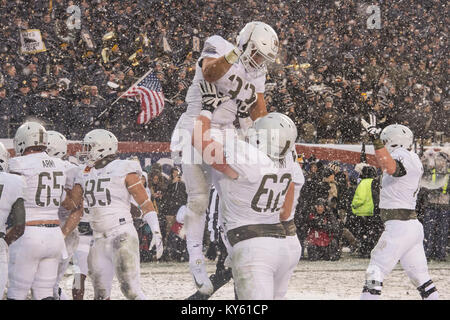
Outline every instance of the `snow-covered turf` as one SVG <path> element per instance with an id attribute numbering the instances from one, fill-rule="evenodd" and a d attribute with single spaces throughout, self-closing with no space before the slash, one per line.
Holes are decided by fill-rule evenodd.
<path id="1" fill-rule="evenodd" d="M 339 261 L 300 261 L 291 280 L 286 299 L 293 300 L 358 300 L 360 295 L 364 281 L 365 270 L 370 260 L 351 257 L 346 253 Z M 141 282 L 144 292 L 150 300 L 182 300 L 196 291 L 194 284 L 189 272 L 187 263 L 154 262 L 141 264 Z M 398 264 L 393 271 L 385 280 L 381 300 L 420 300 L 420 295 Z M 432 261 L 428 264 L 431 277 L 439 292 L 441 299 L 450 300 L 450 262 L 438 262 Z M 219 300 L 234 300 L 234 295 L 232 281 L 213 295 L 212 299 Z M 71 266 L 61 283 L 63 289 L 70 298 L 73 278 L 71 274 Z M 125 299 L 120 290 L 117 280 L 114 279 L 111 298 L 119 300 Z M 93 291 L 91 283 L 87 278 L 85 299 L 93 299 Z M 213 273 L 215 269 L 215 263 L 207 262 L 207 269 L 209 273 Z"/>

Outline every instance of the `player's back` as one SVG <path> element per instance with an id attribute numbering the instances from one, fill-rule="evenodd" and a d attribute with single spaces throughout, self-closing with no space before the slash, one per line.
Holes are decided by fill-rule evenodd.
<path id="1" fill-rule="evenodd" d="M 380 191 L 380 202 L 379 207 L 382 209 L 407 209 L 414 210 L 416 206 L 417 195 L 420 188 L 420 182 L 423 172 L 423 167 L 418 155 L 403 148 L 397 148 L 391 154 L 392 158 L 401 162 L 406 170 L 406 175 L 400 177 L 396 177 L 383 173 L 381 190 Z"/>
<path id="2" fill-rule="evenodd" d="M 47 153 L 42 152 L 16 157 L 9 160 L 10 172 L 18 173 L 23 176 L 26 184 L 24 192 L 24 203 L 26 211 L 26 222 L 37 220 L 58 220 L 58 209 L 61 203 L 63 190 L 66 182 L 66 164 L 60 159 L 50 157 Z"/>
<path id="3" fill-rule="evenodd" d="M 84 190 L 85 204 L 89 211 L 89 218 L 92 229 L 96 232 L 104 232 L 119 225 L 132 222 L 131 209 L 131 196 L 126 186 L 125 179 L 129 173 L 135 173 L 141 176 L 142 170 L 138 162 L 130 160 L 113 160 L 104 167 L 99 169 L 91 168 L 87 168 L 80 173 L 75 182 L 80 184 Z"/>
<path id="4" fill-rule="evenodd" d="M 235 180 L 224 178 L 220 179 L 218 183 L 219 187 L 218 190 L 221 201 L 222 222 L 225 229 L 228 231 L 244 225 L 269 224 L 275 224 L 280 222 L 280 211 L 282 207 L 288 187 L 292 179 L 291 172 L 282 172 L 267 155 L 249 144 L 241 140 L 235 140 L 237 145 L 236 157 L 231 162 L 229 159 L 232 151 L 227 153 L 227 162 L 239 174 L 239 178 Z"/>
<path id="5" fill-rule="evenodd" d="M 0 172 L 0 233 L 6 233 L 6 223 L 12 207 L 16 200 L 24 197 L 23 191 L 24 193 L 25 181 L 21 176 L 4 172 Z"/>

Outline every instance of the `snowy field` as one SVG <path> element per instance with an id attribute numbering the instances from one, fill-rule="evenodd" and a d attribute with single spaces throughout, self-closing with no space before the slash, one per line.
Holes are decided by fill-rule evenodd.
<path id="1" fill-rule="evenodd" d="M 350 257 L 344 253 L 340 261 L 300 261 L 291 280 L 286 299 L 293 300 L 358 300 L 364 283 L 365 270 L 370 260 Z M 189 272 L 187 263 L 161 263 L 141 263 L 141 282 L 144 292 L 150 300 L 183 300 L 196 291 L 194 284 Z M 393 272 L 385 279 L 381 300 L 420 300 L 419 293 L 398 264 Z M 439 292 L 441 299 L 450 301 L 450 262 L 439 262 L 431 261 L 428 266 L 432 278 Z M 213 295 L 212 300 L 234 300 L 234 295 L 232 281 Z M 71 274 L 71 266 L 61 284 L 66 294 L 71 298 L 71 289 L 73 278 Z M 111 298 L 117 300 L 125 299 L 120 291 L 118 282 L 115 278 L 113 286 Z M 93 291 L 91 283 L 88 277 L 86 285 L 85 299 L 93 299 Z M 215 263 L 209 261 L 206 268 L 211 275 L 215 269 Z"/>

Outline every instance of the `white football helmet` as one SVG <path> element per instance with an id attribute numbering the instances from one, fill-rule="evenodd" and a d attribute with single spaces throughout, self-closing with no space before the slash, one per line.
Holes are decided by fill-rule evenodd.
<path id="1" fill-rule="evenodd" d="M 106 130 L 102 129 L 94 129 L 85 135 L 82 144 L 82 153 L 86 153 L 87 159 L 86 157 L 87 165 L 92 166 L 96 162 L 104 158 L 109 155 L 112 155 L 116 153 L 118 149 L 118 141 L 114 134 Z"/>
<path id="2" fill-rule="evenodd" d="M 407 127 L 403 125 L 398 124 L 394 124 L 388 126 L 383 129 L 380 135 L 380 138 L 383 142 L 390 153 L 396 149 L 402 147 L 406 149 L 411 149 L 413 142 L 413 134 L 411 130 Z"/>
<path id="3" fill-rule="evenodd" d="M 48 135 L 48 142 L 47 151 L 48 155 L 52 157 L 63 158 L 67 153 L 67 139 L 60 133 L 56 131 L 47 131 Z"/>
<path id="4" fill-rule="evenodd" d="M 295 142 L 297 138 L 297 129 L 293 121 L 285 115 L 276 112 L 272 112 L 254 121 L 253 126 L 248 131 L 248 139 L 249 143 L 266 153 L 270 158 L 278 160 L 282 159 L 295 148 Z"/>
<path id="5" fill-rule="evenodd" d="M 8 170 L 8 163 L 10 156 L 10 155 L 4 144 L 0 142 L 0 171 L 7 172 Z"/>
<path id="6" fill-rule="evenodd" d="M 240 59 L 247 71 L 247 72 L 260 71 L 264 70 L 266 68 L 266 64 L 275 62 L 279 47 L 279 42 L 277 34 L 270 26 L 265 23 L 257 21 L 253 21 L 246 24 L 244 28 L 240 32 L 236 40 L 237 46 L 242 52 Z"/>
<path id="7" fill-rule="evenodd" d="M 40 123 L 36 122 L 26 122 L 17 129 L 15 136 L 13 140 L 15 151 L 17 155 L 22 155 L 26 148 L 34 146 L 40 146 L 47 147 L 48 139 L 48 135 L 46 129 Z"/>

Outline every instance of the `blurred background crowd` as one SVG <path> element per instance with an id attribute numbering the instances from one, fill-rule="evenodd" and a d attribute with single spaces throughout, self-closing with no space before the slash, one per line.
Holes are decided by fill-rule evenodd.
<path id="1" fill-rule="evenodd" d="M 266 98 L 269 110 L 286 113 L 294 119 L 299 129 L 299 142 L 320 143 L 352 143 L 360 141 L 359 117 L 368 111 L 376 112 L 383 126 L 396 122 L 408 125 L 423 142 L 448 141 L 448 123 L 450 108 L 448 92 L 448 19 L 447 0 L 420 1 L 416 0 L 376 1 L 276 1 L 272 0 L 224 1 L 209 0 L 195 1 L 180 0 L 174 1 L 131 0 L 117 1 L 94 0 L 0 0 L 0 116 L 2 120 L 0 138 L 11 137 L 15 130 L 27 117 L 39 118 L 50 128 L 65 134 L 70 139 L 79 139 L 89 130 L 96 127 L 109 129 L 123 141 L 137 140 L 168 141 L 179 115 L 185 110 L 184 97 L 194 73 L 195 64 L 206 38 L 217 33 L 232 42 L 245 23 L 259 19 L 273 26 L 279 36 L 281 48 L 277 62 L 270 67 L 266 83 Z M 124 99 L 110 107 L 113 102 L 150 68 L 154 70 L 163 87 L 167 105 L 161 115 L 146 125 L 137 125 L 136 120 L 140 108 L 138 103 Z M 45 51 L 26 53 L 27 41 L 34 41 L 19 35 L 26 30 L 40 30 Z M 370 6 L 374 3 L 379 9 L 379 16 Z"/>

